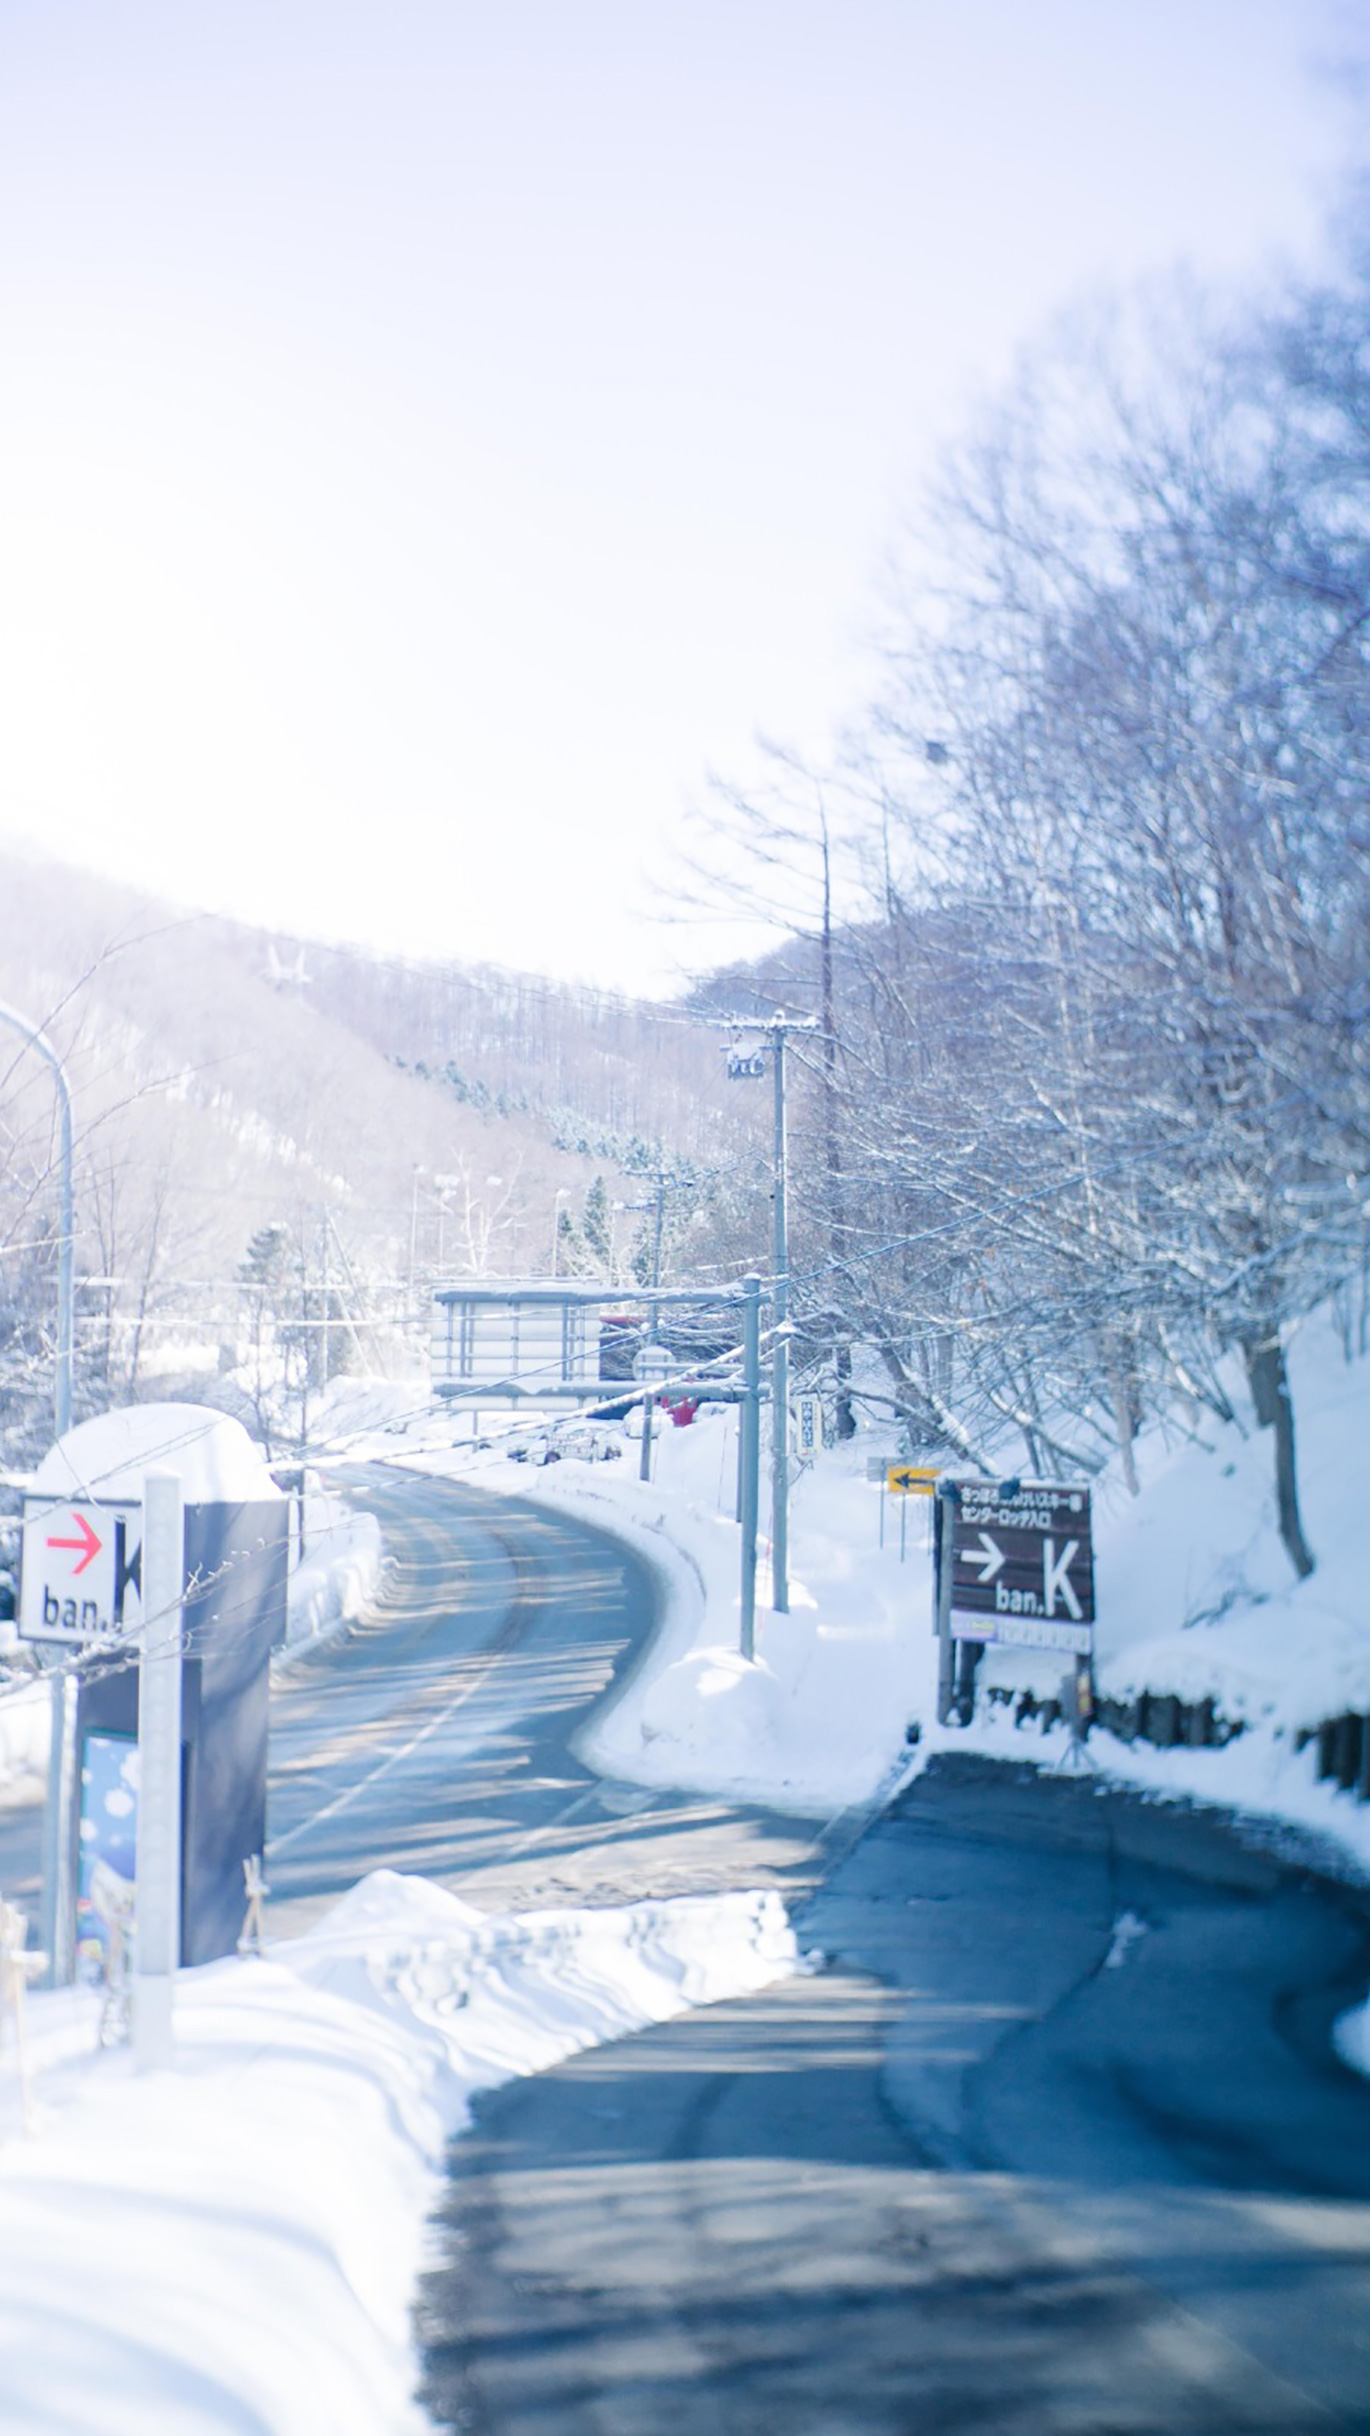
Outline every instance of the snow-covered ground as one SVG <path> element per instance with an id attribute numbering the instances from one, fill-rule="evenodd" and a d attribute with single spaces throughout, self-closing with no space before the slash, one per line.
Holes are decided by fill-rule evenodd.
<path id="1" fill-rule="evenodd" d="M 1056 1767 L 1073 1758 L 1066 1727 L 1014 1723 L 1014 1702 L 992 1702 L 990 1687 L 1050 1700 L 1062 1691 L 1062 1659 L 1042 1652 L 991 1649 L 981 1669 L 982 1698 L 970 1727 L 938 1726 L 928 1505 L 886 1497 L 866 1476 L 871 1455 L 903 1452 L 886 1432 L 866 1431 L 800 1473 L 792 1500 L 790 1612 L 771 1612 L 763 1567 L 754 1665 L 740 1660 L 735 1414 L 706 1408 L 689 1428 L 658 1431 L 651 1483 L 639 1482 L 636 1444 L 617 1463 L 564 1460 L 542 1467 L 510 1461 L 504 1445 L 530 1437 L 529 1425 L 481 1424 L 494 1443 L 478 1451 L 462 1438 L 471 1423 L 385 1390 L 379 1409 L 353 1403 L 354 1448 L 578 1512 L 635 1545 L 659 1574 L 665 1621 L 653 1662 L 585 1738 L 582 1756 L 603 1774 L 716 1791 L 819 1814 L 876 1800 L 946 1747 Z M 1365 1593 L 1370 1475 L 1370 1359 L 1348 1360 L 1330 1316 L 1315 1315 L 1296 1338 L 1290 1356 L 1304 1522 L 1318 1568 L 1300 1584 L 1278 1537 L 1270 1433 L 1256 1430 L 1236 1364 L 1227 1383 L 1239 1419 L 1224 1426 L 1201 1412 L 1150 1431 L 1137 1450 L 1141 1492 L 1134 1497 L 1113 1469 L 1093 1488 L 1099 1694 L 1125 1700 L 1146 1689 L 1214 1703 L 1241 1731 L 1221 1749 L 1159 1749 L 1093 1729 L 1087 1755 L 1098 1772 L 1162 1797 L 1198 1799 L 1297 1829 L 1320 1844 L 1329 1867 L 1370 1872 L 1370 1807 L 1318 1778 L 1309 1728 L 1347 1711 L 1370 1712 L 1370 1612 Z M 1343 2057 L 1370 2072 L 1370 2002 L 1339 2025 Z"/>
<path id="2" fill-rule="evenodd" d="M 363 1612 L 378 1583 L 383 1555 L 380 1528 L 374 1516 L 355 1509 L 310 1474 L 300 1500 L 293 1508 L 287 1598 L 286 1658 L 303 1646 L 315 1646 L 342 1631 Z"/>
<path id="3" fill-rule="evenodd" d="M 20 1681 L 0 1693 L 0 1808 L 39 1799 L 46 1773 L 50 1732 L 50 1701 L 46 1685 L 36 1680 Z"/>
<path id="4" fill-rule="evenodd" d="M 421 1880 L 368 1878 L 304 1940 L 180 1976 L 175 2071 L 137 2075 L 127 2048 L 98 2046 L 98 1999 L 81 1990 L 27 2000 L 36 2126 L 26 2135 L 11 2024 L 0 2046 L 0 2422 L 7 2430 L 109 2436 L 155 2428 L 346 2436 L 420 2428 L 408 2318 L 445 2139 L 462 2125 L 470 2091 L 684 2008 L 762 1986 L 796 1967 L 795 1943 L 776 1899 L 746 1895 L 492 1920 Z M 887 1498 L 866 1478 L 869 1457 L 900 1452 L 876 1431 L 822 1455 L 795 1485 L 790 1613 L 772 1613 L 762 1575 L 756 1664 L 740 1662 L 735 1416 L 716 1410 L 658 1434 L 649 1484 L 625 1431 L 600 1431 L 618 1461 L 511 1462 L 508 1445 L 540 1433 L 483 1420 L 492 1444 L 472 1447 L 469 1422 L 410 1390 L 351 1385 L 331 1413 L 335 1448 L 462 1477 L 577 1512 L 637 1546 L 660 1578 L 664 1623 L 652 1661 L 585 1741 L 590 1763 L 616 1777 L 737 1792 L 812 1814 L 870 1802 L 945 1744 L 1059 1764 L 1066 1735 L 1013 1725 L 1008 1707 L 987 1704 L 969 1729 L 937 1727 L 927 1505 Z M 1330 1325 L 1315 1322 L 1292 1358 L 1306 1522 L 1319 1570 L 1297 1585 L 1276 1535 L 1268 1435 L 1204 1422 L 1146 1441 L 1140 1498 L 1107 1476 L 1095 1489 L 1100 1688 L 1210 1695 L 1245 1730 L 1222 1751 L 1156 1751 L 1093 1734 L 1093 1764 L 1160 1793 L 1198 1795 L 1315 1829 L 1352 1869 L 1370 1864 L 1370 1810 L 1315 1780 L 1313 1754 L 1295 1738 L 1322 1716 L 1370 1704 L 1370 1630 L 1358 1584 L 1370 1427 L 1370 1363 L 1345 1364 Z M 375 1538 L 318 1507 L 308 1632 L 337 1620 L 375 1559 Z M 987 1659 L 985 1678 L 1051 1693 L 1061 1662 L 1007 1651 Z M 1370 2069 L 1370 2008 L 1340 2025 L 1346 2059 Z"/>
<path id="5" fill-rule="evenodd" d="M 82 1989 L 28 1999 L 28 2036 L 36 2120 L 26 2137 L 12 2042 L 0 2056 L 0 2422 L 11 2436 L 208 2436 L 401 2436 L 429 2425 L 412 2398 L 416 2376 L 409 2321 L 428 2218 L 440 2195 L 444 2142 L 465 2123 L 471 2093 L 702 2003 L 755 1991 L 790 1973 L 797 1960 L 793 1936 L 775 1896 L 684 1898 L 614 1910 L 488 1918 L 425 1881 L 380 1872 L 359 1884 L 311 1934 L 258 1958 L 227 1960 L 179 1976 L 174 2070 L 136 2074 L 128 2047 L 98 2047 L 99 1997 Z"/>
<path id="6" fill-rule="evenodd" d="M 1014 1724 L 1011 1705 L 982 1700 L 971 1727 L 937 1727 L 929 1504 L 886 1496 L 866 1476 L 871 1457 L 901 1454 L 890 1432 L 864 1431 L 799 1474 L 792 1501 L 790 1613 L 773 1613 L 764 1566 L 758 1587 L 757 1664 L 740 1661 L 735 1413 L 706 1407 L 690 1427 L 658 1429 L 650 1484 L 638 1481 L 638 1448 L 620 1428 L 620 1461 L 511 1462 L 505 1448 L 537 1436 L 531 1424 L 480 1420 L 488 1447 L 472 1447 L 470 1418 L 415 1404 L 411 1391 L 356 1389 L 338 1420 L 351 1423 L 350 1448 L 580 1513 L 638 1546 L 663 1583 L 666 1624 L 652 1664 L 587 1738 L 584 1756 L 605 1774 L 749 1796 L 819 1814 L 873 1798 L 893 1774 L 948 1746 L 1059 1765 L 1067 1731 Z M 1364 1591 L 1370 1487 L 1370 1360 L 1347 1361 L 1330 1318 L 1315 1316 L 1296 1339 L 1291 1355 L 1302 1504 L 1318 1570 L 1299 1584 L 1277 1535 L 1271 1434 L 1203 1415 L 1150 1432 L 1137 1449 L 1142 1492 L 1134 1498 L 1112 1470 L 1093 1489 L 1099 1693 L 1123 1699 L 1143 1689 L 1214 1701 L 1243 1731 L 1222 1750 L 1157 1750 L 1095 1730 L 1088 1746 L 1096 1767 L 1131 1783 L 1226 1804 L 1317 1832 L 1359 1868 L 1370 1866 L 1370 1807 L 1316 1780 L 1314 1750 L 1294 1747 L 1301 1733 L 1346 1710 L 1370 1711 L 1370 1613 Z M 1043 1652 L 992 1650 L 981 1668 L 981 1685 L 1057 1696 L 1065 1660 Z M 1250 1409 L 1234 1365 L 1230 1391 L 1239 1413 Z"/>

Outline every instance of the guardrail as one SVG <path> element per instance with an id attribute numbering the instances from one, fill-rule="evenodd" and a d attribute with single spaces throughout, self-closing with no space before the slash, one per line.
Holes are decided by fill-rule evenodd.
<path id="1" fill-rule="evenodd" d="M 1212 1699 L 1190 1703 L 1175 1695 L 1146 1692 L 1126 1701 L 1095 1697 L 1094 1720 L 1124 1742 L 1145 1741 L 1157 1747 L 1219 1748 L 1242 1732 L 1242 1724 L 1222 1717 Z M 1037 1724 L 1042 1731 L 1070 1718 L 1067 1701 L 1056 1697 L 1042 1698 L 1030 1690 L 989 1689 L 990 1704 L 1011 1706 L 1015 1725 Z"/>
<path id="2" fill-rule="evenodd" d="M 1222 1748 L 1243 1732 L 1243 1722 L 1223 1716 L 1212 1698 L 1190 1703 L 1177 1695 L 1148 1691 L 1126 1701 L 1102 1696 L 1095 1703 L 1096 1721 L 1123 1742 L 1145 1741 L 1159 1748 Z M 1370 1715 L 1349 1711 L 1296 1734 L 1295 1750 L 1316 1744 L 1316 1774 L 1320 1781 L 1332 1782 L 1362 1804 L 1370 1801 Z M 1067 1703 L 1056 1697 L 1043 1698 L 1029 1690 L 990 1687 L 988 1705 L 1011 1708 L 1016 1726 L 1036 1724 L 1042 1732 L 1068 1719 Z"/>
<path id="3" fill-rule="evenodd" d="M 1300 1749 L 1315 1739 L 1317 1746 L 1317 1774 L 1320 1779 L 1336 1781 L 1341 1790 L 1351 1792 L 1359 1802 L 1370 1801 L 1370 1716 L 1348 1712 L 1322 1724 L 1297 1739 Z"/>

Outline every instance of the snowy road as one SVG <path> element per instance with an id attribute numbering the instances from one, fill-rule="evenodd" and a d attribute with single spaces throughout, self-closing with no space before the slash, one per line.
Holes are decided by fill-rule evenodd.
<path id="1" fill-rule="evenodd" d="M 799 1924 L 831 1957 L 830 1969 L 580 2058 L 492 2095 L 455 2155 L 446 2223 L 449 2265 L 427 2283 L 428 2399 L 442 2426 L 510 2435 L 675 2429 L 683 2436 L 836 2436 L 974 2429 L 1034 2436 L 1370 2429 L 1370 2089 L 1331 2060 L 1325 2037 L 1330 2014 L 1364 1986 L 1370 1930 L 1365 1904 L 1248 1848 L 1210 1818 L 1101 1791 L 1093 1783 L 950 1760 L 920 1779 L 838 1870 Z"/>
<path id="2" fill-rule="evenodd" d="M 652 1627 L 653 1589 L 641 1560 L 575 1520 L 399 1470 L 372 1465 L 337 1478 L 381 1519 L 387 1551 L 383 1599 L 376 1615 L 347 1641 L 295 1666 L 273 1691 L 268 1863 L 273 1934 L 297 1934 L 370 1868 L 387 1867 L 426 1875 L 487 1910 L 612 1901 L 740 1886 L 795 1892 L 811 1882 L 827 1843 L 812 1825 L 711 1798 L 602 1784 L 574 1758 L 569 1741 L 618 1671 L 632 1666 Z"/>

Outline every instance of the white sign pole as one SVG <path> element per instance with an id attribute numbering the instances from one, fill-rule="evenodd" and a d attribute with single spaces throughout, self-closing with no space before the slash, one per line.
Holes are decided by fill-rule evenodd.
<path id="1" fill-rule="evenodd" d="M 151 1471 L 144 1479 L 141 1660 L 139 1674 L 139 1772 L 136 1877 L 136 1940 L 133 2003 L 134 2055 L 139 2071 L 168 2066 L 173 2060 L 173 1991 L 180 1958 L 181 1840 L 181 1742 L 184 1525 L 181 1479 L 168 1471 Z"/>
<path id="2" fill-rule="evenodd" d="M 75 1861 L 73 1851 L 73 1813 L 76 1795 L 76 1736 L 78 1687 L 74 1676 L 60 1662 L 51 1677 L 50 1699 L 49 1772 L 44 1816 L 42 1930 L 47 1952 L 47 1984 L 52 1987 L 70 1985 L 75 1976 Z"/>

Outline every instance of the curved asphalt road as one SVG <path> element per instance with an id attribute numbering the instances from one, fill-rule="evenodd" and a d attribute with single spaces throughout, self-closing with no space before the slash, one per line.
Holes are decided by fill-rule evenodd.
<path id="1" fill-rule="evenodd" d="M 442 2427 L 474 2431 L 769 2436 L 986 2430 L 1033 2436 L 1370 2430 L 1370 2088 L 1330 2056 L 1328 2023 L 1370 1980 L 1367 1902 L 1245 1844 L 1214 1818 L 1118 1796 L 1085 1781 L 948 1759 L 916 1781 L 835 1872 L 800 1923 L 828 1956 L 820 1973 L 596 2052 L 483 2100 L 474 2134 L 454 2146 L 443 2228 L 447 2264 L 426 2281 L 427 2403 Z"/>
<path id="2" fill-rule="evenodd" d="M 439 2426 L 506 2436 L 914 2431 L 1113 2432 L 1370 2431 L 1370 2089 L 1331 2055 L 1329 2021 L 1370 1984 L 1367 1901 L 1245 1841 L 1215 1818 L 1112 1793 L 1096 1783 L 949 1759 L 928 1770 L 836 1866 L 806 1828 L 715 1804 L 596 1787 L 567 1753 L 567 1735 L 645 1629 L 648 1589 L 636 1565 L 558 1518 L 407 1480 L 379 1496 L 391 1534 L 419 1522 L 406 1573 L 434 1614 L 415 1646 L 412 1691 L 376 1723 L 367 1768 L 404 1776 L 408 1823 L 377 1845 L 368 1788 L 290 1843 L 288 1760 L 275 1779 L 272 1883 L 313 1900 L 382 1858 L 432 1871 L 481 1903 L 609 1899 L 711 1884 L 778 1883 L 801 1901 L 800 1932 L 825 1966 L 759 1999 L 694 2015 L 493 2094 L 453 2156 L 438 2268 L 424 2291 L 425 2399 Z M 433 1782 L 394 1753 L 436 1716 Z M 454 1516 L 463 1568 L 454 1601 L 436 1516 Z M 390 1626 L 376 1652 L 380 1684 L 407 1629 Z"/>
<path id="3" fill-rule="evenodd" d="M 273 1686 L 267 1862 L 274 1936 L 302 1929 L 370 1868 L 387 1867 L 428 1875 L 485 1909 L 607 1902 L 744 1884 L 794 1890 L 811 1884 L 830 1841 L 812 1825 L 708 1799 L 599 1783 L 570 1752 L 571 1737 L 607 1689 L 636 1665 L 651 1633 L 655 1605 L 647 1567 L 616 1543 L 566 1517 L 451 1483 L 373 1464 L 333 1475 L 337 1484 L 380 1517 L 387 1550 L 382 1596 L 373 1615 L 346 1642 L 294 1663 Z"/>

